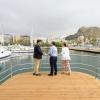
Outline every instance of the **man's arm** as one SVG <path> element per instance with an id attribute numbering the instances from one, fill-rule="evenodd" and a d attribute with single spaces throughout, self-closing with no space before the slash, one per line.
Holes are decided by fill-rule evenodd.
<path id="1" fill-rule="evenodd" d="M 38 47 L 38 53 L 41 55 L 43 55 L 43 53 L 40 47 Z"/>

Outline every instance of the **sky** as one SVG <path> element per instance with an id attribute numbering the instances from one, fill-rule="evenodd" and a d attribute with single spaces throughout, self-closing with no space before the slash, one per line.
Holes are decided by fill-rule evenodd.
<path id="1" fill-rule="evenodd" d="M 84 26 L 86 27 L 95 26 L 99 27 L 100 25 L 100 0 L 0 0 L 0 32 L 2 32 L 8 34 L 30 34 L 32 33 L 34 37 L 48 37 L 48 38 L 53 36 L 56 37 L 61 37 L 70 35 L 76 33 L 80 27 Z"/>

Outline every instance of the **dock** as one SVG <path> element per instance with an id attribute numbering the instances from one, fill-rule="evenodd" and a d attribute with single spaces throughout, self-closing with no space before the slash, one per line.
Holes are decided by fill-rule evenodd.
<path id="1" fill-rule="evenodd" d="M 100 100 L 100 80 L 99 80 L 94 77 L 87 74 L 86 74 L 79 72 L 72 72 L 71 75 L 67 75 L 58 73 L 58 75 L 56 76 L 50 76 L 46 75 L 49 73 L 43 71 L 41 76 L 33 76 L 31 72 L 26 72 L 28 73 L 17 74 L 19 75 L 14 76 L 6 81 L 2 84 L 0 86 L 0 100 Z"/>
<path id="2" fill-rule="evenodd" d="M 100 54 L 100 48 L 90 48 L 78 47 L 70 47 L 70 50 L 73 50 L 86 52 L 95 53 Z"/>

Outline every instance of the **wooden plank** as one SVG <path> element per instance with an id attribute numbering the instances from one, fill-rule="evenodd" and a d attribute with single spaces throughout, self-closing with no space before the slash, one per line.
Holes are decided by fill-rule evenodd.
<path id="1" fill-rule="evenodd" d="M 18 75 L 14 76 L 13 78 L 8 80 L 3 84 L 0 87 L 0 100 L 91 100 L 100 100 L 100 80 L 97 80 L 93 77 L 89 75 L 81 73 L 76 72 L 72 72 L 70 76 L 66 75 L 59 74 L 56 76 L 47 76 L 47 73 L 44 73 L 40 76 L 33 76 L 32 73 L 25 73 Z"/>

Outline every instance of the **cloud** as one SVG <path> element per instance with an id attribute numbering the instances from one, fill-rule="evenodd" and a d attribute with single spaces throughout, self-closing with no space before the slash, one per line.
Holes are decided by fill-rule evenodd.
<path id="1" fill-rule="evenodd" d="M 24 33 L 28 34 L 32 31 L 32 27 L 34 31 L 34 36 L 43 36 L 48 37 L 50 36 L 52 32 L 58 33 L 61 35 L 65 35 L 74 34 L 80 26 L 100 26 L 100 22 L 99 17 L 100 19 L 100 12 L 99 14 L 100 5 L 99 7 L 100 1 L 98 0 L 0 0 L 0 24 L 2 24 L 4 28 L 4 32 L 7 33 L 20 34 L 24 34 Z"/>

